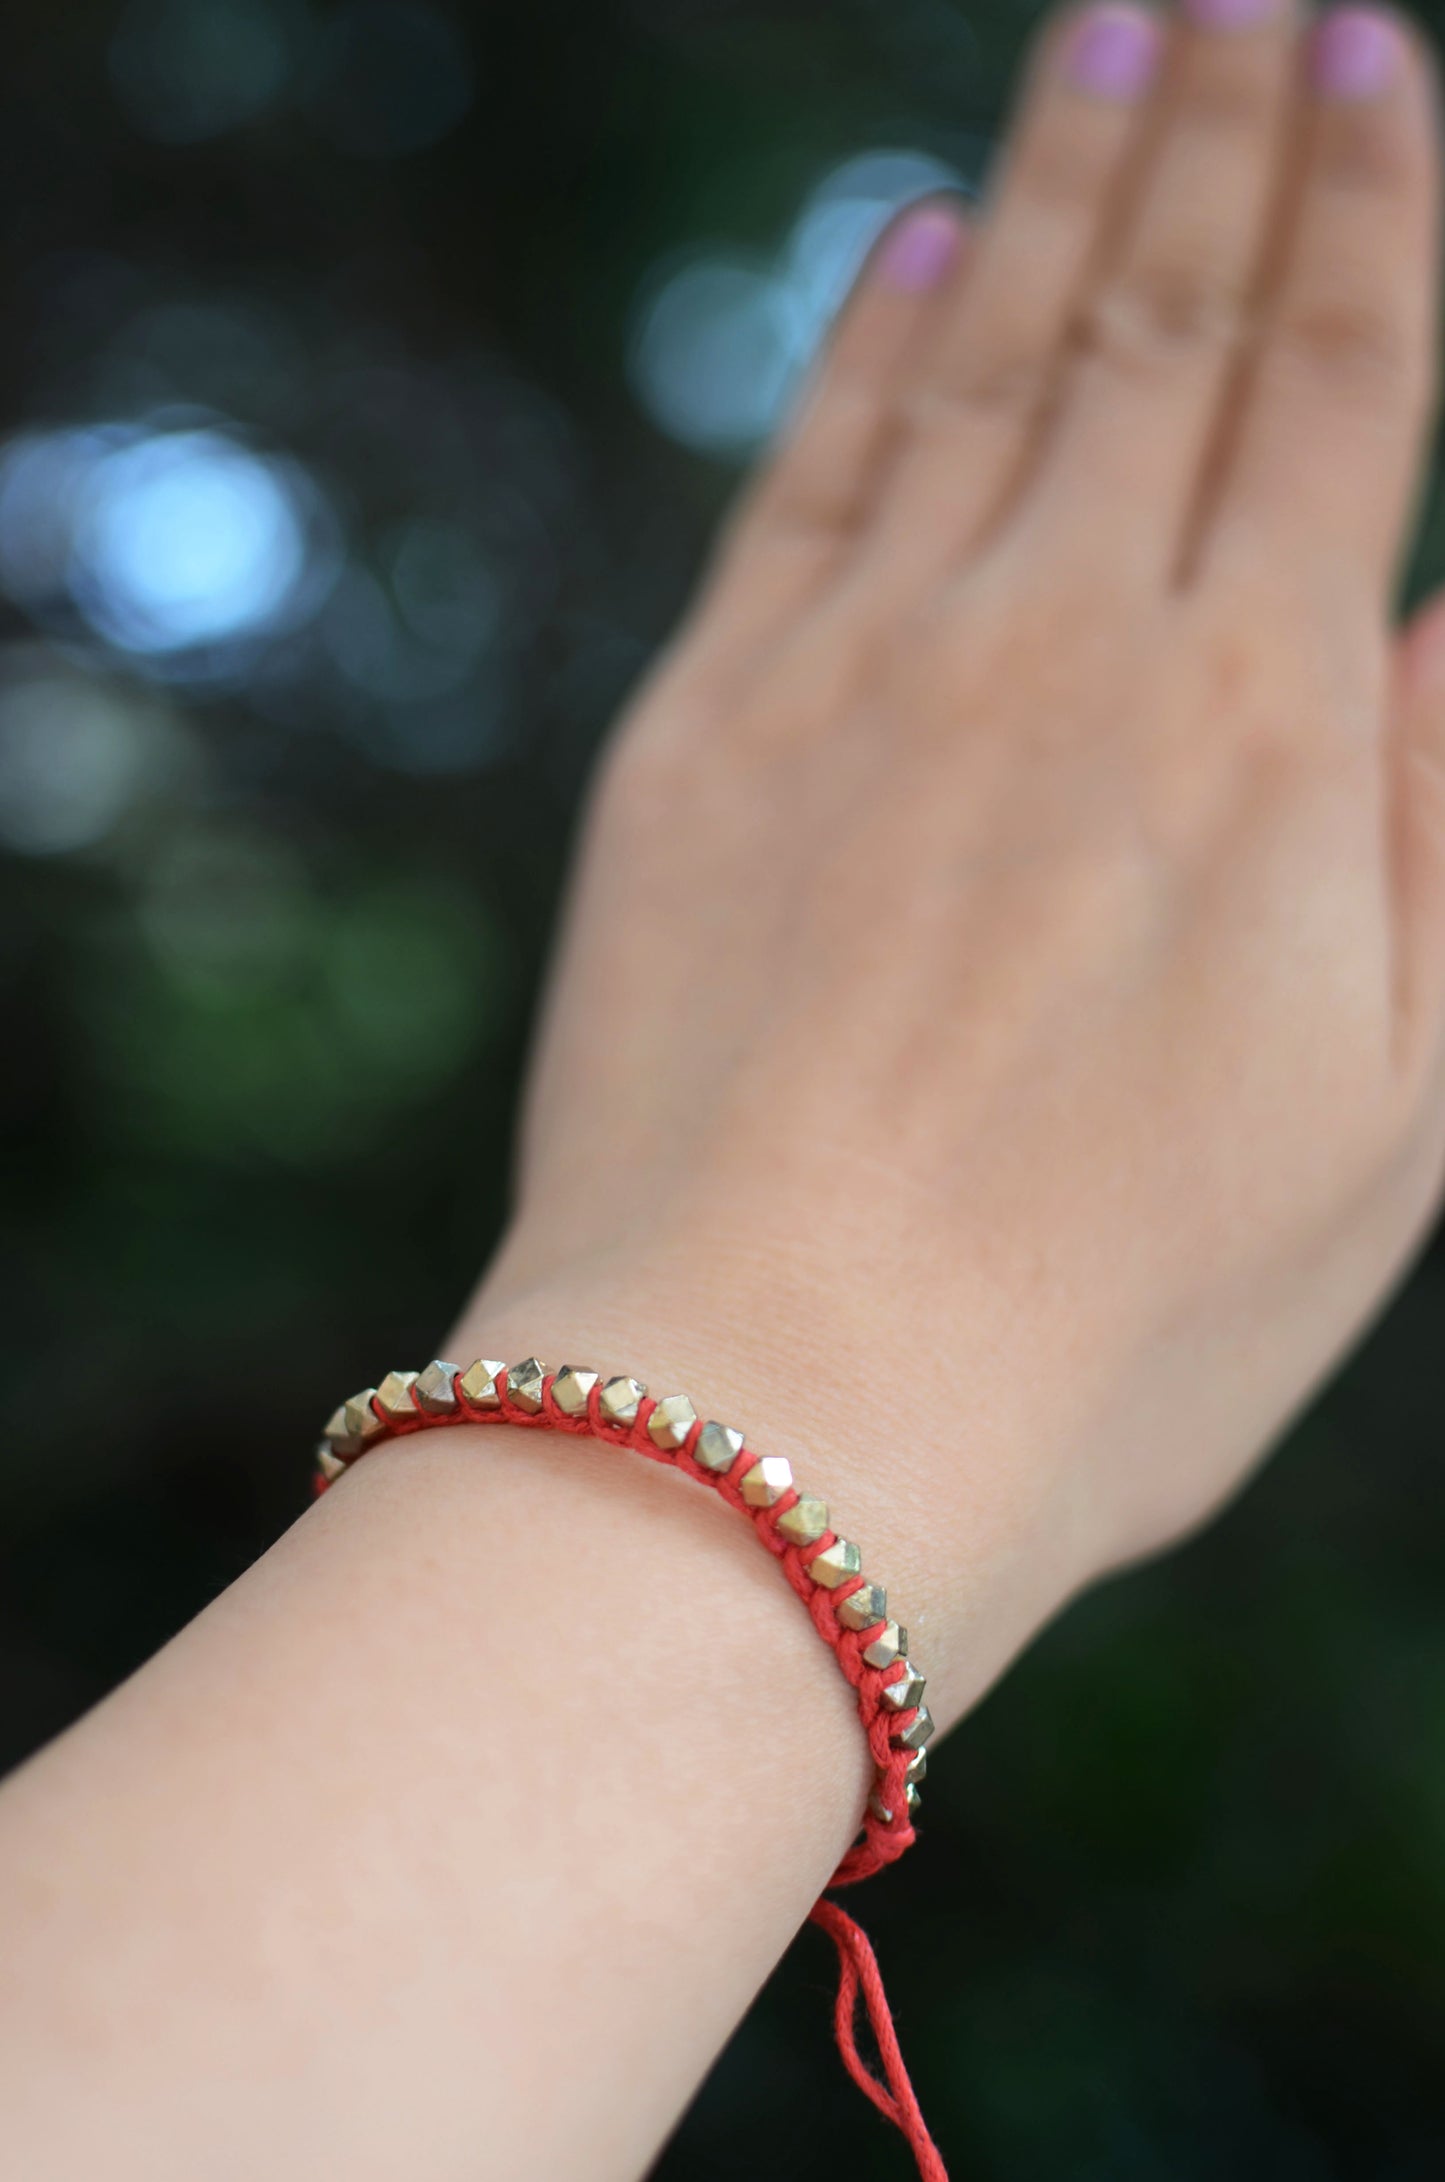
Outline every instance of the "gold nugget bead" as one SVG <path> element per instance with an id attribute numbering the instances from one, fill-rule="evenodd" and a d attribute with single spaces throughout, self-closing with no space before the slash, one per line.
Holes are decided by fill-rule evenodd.
<path id="1" fill-rule="evenodd" d="M 415 1416 L 416 1411 L 411 1392 L 419 1375 L 414 1371 L 393 1371 L 388 1373 L 378 1387 L 376 1394 L 377 1403 L 391 1422 L 403 1422 Z"/>
<path id="2" fill-rule="evenodd" d="M 318 1445 L 316 1452 L 317 1465 L 323 1477 L 330 1483 L 342 1474 L 348 1466 L 345 1460 L 336 1453 L 330 1441 L 324 1438 Z"/>
<path id="3" fill-rule="evenodd" d="M 837 1618 L 844 1627 L 857 1632 L 871 1628 L 887 1617 L 887 1595 L 884 1586 L 866 1580 L 860 1587 L 839 1603 L 836 1609 Z"/>
<path id="4" fill-rule="evenodd" d="M 895 1734 L 892 1739 L 896 1746 L 921 1751 L 932 1737 L 936 1728 L 936 1724 L 926 1705 L 921 1705 L 913 1722 Z"/>
<path id="5" fill-rule="evenodd" d="M 456 1382 L 459 1367 L 441 1360 L 433 1360 L 416 1378 L 412 1393 L 417 1406 L 429 1415 L 450 1415 L 458 1409 Z"/>
<path id="6" fill-rule="evenodd" d="M 905 1770 L 905 1782 L 915 1784 L 920 1783 L 927 1777 L 927 1749 L 920 1748 L 912 1753 Z"/>
<path id="7" fill-rule="evenodd" d="M 906 1632 L 894 1621 L 888 1620 L 863 1650 L 863 1659 L 871 1667 L 882 1669 L 889 1667 L 906 1651 Z"/>
<path id="8" fill-rule="evenodd" d="M 917 1786 L 911 1781 L 905 1781 L 905 1789 L 906 1807 L 911 1818 L 919 1813 L 921 1806 L 921 1799 Z"/>
<path id="9" fill-rule="evenodd" d="M 714 1421 L 705 1423 L 695 1445 L 694 1458 L 702 1467 L 715 1474 L 725 1474 L 730 1471 L 742 1451 L 744 1443 L 743 1433 Z"/>
<path id="10" fill-rule="evenodd" d="M 466 1402 L 474 1409 L 495 1410 L 501 1408 L 500 1395 L 497 1382 L 507 1367 L 499 1360 L 479 1359 L 468 1367 L 458 1378 L 457 1385 Z"/>
<path id="11" fill-rule="evenodd" d="M 807 1565 L 808 1573 L 814 1581 L 832 1589 L 854 1576 L 862 1573 L 861 1552 L 857 1545 L 845 1539 L 835 1538 L 832 1544 L 810 1560 Z"/>
<path id="12" fill-rule="evenodd" d="M 784 1457 L 762 1457 L 742 1477 L 739 1488 L 746 1505 L 755 1508 L 770 1508 L 794 1488 L 791 1465 Z"/>
<path id="13" fill-rule="evenodd" d="M 673 1452 L 682 1446 L 697 1421 L 697 1414 L 691 1402 L 683 1395 L 670 1395 L 658 1401 L 648 1420 L 647 1431 L 656 1446 Z"/>
<path id="14" fill-rule="evenodd" d="M 830 1527 L 828 1506 L 821 1498 L 803 1491 L 796 1503 L 777 1517 L 775 1527 L 791 1544 L 802 1547 L 815 1543 Z"/>
<path id="15" fill-rule="evenodd" d="M 609 1422 L 619 1427 L 630 1427 L 636 1423 L 639 1404 L 648 1392 L 645 1384 L 629 1376 L 615 1376 L 606 1382 L 599 1398 L 599 1405 L 603 1415 Z"/>
<path id="16" fill-rule="evenodd" d="M 574 1418 L 586 1416 L 590 1395 L 599 1382 L 599 1373 L 568 1365 L 559 1370 L 552 1383 L 553 1400 L 564 1415 Z"/>
<path id="17" fill-rule="evenodd" d="M 515 1406 L 530 1414 L 540 1414 L 543 1404 L 543 1384 L 547 1374 L 547 1367 L 537 1357 L 529 1357 L 518 1364 L 507 1366 L 506 1375 L 508 1395 Z"/>
<path id="18" fill-rule="evenodd" d="M 904 1672 L 883 1687 L 880 1695 L 895 1710 L 900 1712 L 909 1709 L 919 1703 L 925 1686 L 925 1678 L 905 1656 L 901 1661 Z"/>

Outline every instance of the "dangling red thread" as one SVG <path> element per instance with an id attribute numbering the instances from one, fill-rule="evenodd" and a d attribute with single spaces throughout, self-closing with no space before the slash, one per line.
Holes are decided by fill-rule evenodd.
<path id="1" fill-rule="evenodd" d="M 837 1609 L 865 1580 L 860 1577 L 830 1590 L 808 1576 L 808 1560 L 834 1542 L 828 1529 L 805 1549 L 792 1545 L 774 1526 L 800 1495 L 792 1488 L 770 1508 L 754 1509 L 743 1499 L 738 1481 L 759 1458 L 745 1445 L 726 1474 L 711 1472 L 694 1459 L 702 1422 L 695 1422 L 680 1448 L 661 1450 L 646 1431 L 657 1402 L 643 1396 L 631 1425 L 616 1425 L 600 1409 L 600 1386 L 593 1385 L 584 1415 L 565 1414 L 553 1398 L 553 1373 L 543 1379 L 540 1410 L 526 1410 L 514 1401 L 505 1371 L 496 1378 L 496 1406 L 474 1408 L 456 1384 L 457 1408 L 439 1415 L 419 1409 L 399 1420 L 372 1398 L 370 1407 L 390 1439 L 429 1428 L 484 1423 L 538 1427 L 622 1446 L 678 1469 L 711 1488 L 750 1521 L 760 1541 L 773 1553 L 854 1691 L 860 1718 L 877 1772 L 877 1795 L 870 1800 L 859 1839 L 843 1856 L 829 1883 L 832 1888 L 856 1883 L 894 1861 L 917 1838 L 906 1807 L 905 1776 L 912 1752 L 897 1739 L 918 1718 L 918 1705 L 897 1713 L 885 1708 L 882 1691 L 895 1672 L 870 1667 L 861 1655 L 873 1632 L 848 1630 L 838 1619 Z M 906 2070 L 875 1955 L 865 1933 L 845 1911 L 824 1896 L 813 1907 L 809 1920 L 830 1934 L 839 1952 L 840 1978 L 834 2017 L 836 2041 L 847 2072 L 879 2112 L 901 2132 L 912 2150 L 922 2182 L 948 2182 L 947 2171 L 929 2133 Z M 885 2072 L 881 2082 L 858 2052 L 854 2025 L 860 1990 Z M 324 1474 L 314 1481 L 318 1495 L 329 1486 Z"/>
<path id="2" fill-rule="evenodd" d="M 810 1913 L 810 1920 L 833 1937 L 839 1956 L 840 1976 L 834 2016 L 836 2041 L 849 2075 L 880 2112 L 901 2131 L 913 2153 L 923 2182 L 949 2182 L 943 2161 L 928 2131 L 908 2075 L 872 1945 L 857 1923 L 838 1905 L 822 1897 Z M 870 2025 L 883 2062 L 886 2081 L 880 2083 L 858 2052 L 855 2034 L 856 2003 L 861 1989 Z"/>

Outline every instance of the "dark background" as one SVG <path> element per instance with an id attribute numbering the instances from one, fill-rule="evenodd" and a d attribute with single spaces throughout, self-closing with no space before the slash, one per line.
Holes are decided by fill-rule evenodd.
<path id="1" fill-rule="evenodd" d="M 496 1233 L 518 1059 L 589 755 L 683 598 L 717 516 L 887 205 L 949 175 L 976 184 L 1034 11 L 1002 0 L 533 0 L 463 13 L 387 0 L 314 8 L 300 0 L 13 0 L 0 73 L 0 888 L 0 1088 L 10 1244 L 0 1451 L 0 1760 L 19 1760 L 142 1660 L 304 1507 L 315 1430 L 339 1392 L 429 1354 Z M 954 2171 L 977 2182 L 1426 2182 L 1445 2167 L 1445 1530 L 1437 1490 L 1445 1272 L 1438 1252 L 1249 1497 L 1202 1543 L 1071 1611 L 945 1749 L 930 1778 L 923 1846 L 860 1903 L 882 1958 L 924 2104 Z M 830 1956 L 805 1933 L 660 2163 L 666 2179 L 908 2174 L 907 2156 L 846 2083 L 829 2043 Z M 1445 527 L 1427 524 L 1414 590 L 1445 574 Z"/>

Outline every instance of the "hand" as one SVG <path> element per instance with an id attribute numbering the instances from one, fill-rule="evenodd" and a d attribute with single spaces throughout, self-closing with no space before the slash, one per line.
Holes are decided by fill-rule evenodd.
<path id="1" fill-rule="evenodd" d="M 1395 641 L 1388 606 L 1433 392 L 1436 142 L 1428 70 L 1401 24 L 1353 9 L 1306 33 L 1283 6 L 1202 0 L 1173 32 L 1120 5 L 1068 20 L 1047 36 L 997 200 L 975 241 L 945 204 L 916 209 L 877 252 L 797 424 L 750 496 L 699 609 L 614 743 L 599 787 L 531 1098 L 515 1230 L 458 1340 L 504 1356 L 508 1339 L 677 1384 L 792 1457 L 889 1583 L 946 1716 L 1080 1583 L 1179 1535 L 1213 1509 L 1382 1297 L 1433 1209 L 1445 1121 L 1445 612 Z"/>

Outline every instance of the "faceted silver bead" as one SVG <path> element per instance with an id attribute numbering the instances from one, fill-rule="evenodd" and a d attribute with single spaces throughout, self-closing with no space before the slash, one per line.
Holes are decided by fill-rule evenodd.
<path id="1" fill-rule="evenodd" d="M 921 1807 L 921 1799 L 917 1786 L 911 1781 L 905 1781 L 905 1789 L 906 1807 L 910 1817 L 916 1817 Z"/>
<path id="2" fill-rule="evenodd" d="M 694 1450 L 694 1459 L 704 1468 L 716 1474 L 725 1474 L 731 1470 L 744 1445 L 744 1436 L 742 1432 L 713 1421 L 704 1424 Z"/>
<path id="3" fill-rule="evenodd" d="M 636 1423 L 639 1403 L 648 1393 L 645 1384 L 629 1376 L 616 1376 L 606 1382 L 599 1398 L 599 1405 L 603 1415 L 609 1422 L 619 1427 L 630 1427 Z"/>
<path id="4" fill-rule="evenodd" d="M 927 1751 L 922 1747 L 913 1752 L 905 1770 L 905 1782 L 910 1783 L 921 1783 L 927 1776 Z"/>
<path id="5" fill-rule="evenodd" d="M 416 1413 L 411 1391 L 419 1375 L 414 1371 L 394 1371 L 388 1373 L 378 1387 L 376 1394 L 377 1403 L 393 1423 L 410 1420 Z"/>
<path id="6" fill-rule="evenodd" d="M 599 1379 L 598 1372 L 565 1365 L 555 1376 L 552 1386 L 552 1394 L 557 1407 L 567 1416 L 576 1418 L 586 1416 L 589 1398 Z"/>
<path id="7" fill-rule="evenodd" d="M 889 1620 L 864 1649 L 862 1655 L 867 1665 L 881 1669 L 889 1667 L 906 1651 L 906 1634 L 896 1622 Z"/>
<path id="8" fill-rule="evenodd" d="M 859 1632 L 872 1627 L 887 1617 L 887 1595 L 884 1586 L 870 1582 L 866 1582 L 837 1605 L 836 1611 L 839 1622 L 848 1629 Z"/>
<path id="9" fill-rule="evenodd" d="M 543 1385 L 548 1369 L 537 1357 L 529 1357 L 518 1364 L 507 1367 L 506 1378 L 508 1395 L 515 1406 L 530 1414 L 539 1414 L 542 1408 Z"/>
<path id="10" fill-rule="evenodd" d="M 775 1529 L 795 1546 L 804 1547 L 817 1541 L 830 1527 L 828 1506 L 821 1498 L 802 1491 L 796 1503 L 776 1518 Z"/>
<path id="11" fill-rule="evenodd" d="M 893 1813 L 891 1808 L 883 1802 L 880 1792 L 875 1788 L 868 1797 L 868 1809 L 880 1822 L 887 1825 L 893 1822 Z"/>
<path id="12" fill-rule="evenodd" d="M 751 1508 L 771 1508 L 793 1488 L 793 1478 L 790 1464 L 784 1457 L 762 1457 L 742 1477 L 739 1488 L 744 1500 Z"/>
<path id="13" fill-rule="evenodd" d="M 360 1442 L 363 1447 L 370 1444 L 383 1435 L 386 1428 L 384 1422 L 375 1413 L 371 1405 L 377 1392 L 376 1388 L 367 1388 L 348 1399 L 344 1407 L 344 1413 L 347 1436 Z"/>
<path id="14" fill-rule="evenodd" d="M 507 1367 L 500 1360 L 478 1359 L 460 1374 L 457 1383 L 458 1390 L 470 1407 L 480 1410 L 495 1410 L 501 1407 L 497 1381 Z"/>
<path id="15" fill-rule="evenodd" d="M 330 1441 L 324 1438 L 318 1445 L 316 1452 L 317 1465 L 321 1473 L 328 1483 L 332 1482 L 344 1472 L 348 1465 L 335 1451 Z"/>
<path id="16" fill-rule="evenodd" d="M 418 1407 L 429 1415 L 450 1415 L 458 1409 L 458 1400 L 455 1382 L 458 1376 L 458 1366 L 441 1360 L 434 1360 L 417 1376 L 413 1389 L 413 1396 Z"/>
<path id="17" fill-rule="evenodd" d="M 674 1451 L 682 1446 L 697 1420 L 696 1412 L 688 1397 L 673 1394 L 659 1401 L 649 1417 L 647 1427 L 648 1434 L 659 1448 Z"/>
<path id="18" fill-rule="evenodd" d="M 848 1579 L 862 1573 L 861 1552 L 857 1545 L 845 1539 L 836 1538 L 832 1544 L 810 1560 L 807 1565 L 808 1573 L 814 1580 L 832 1590 Z"/>
<path id="19" fill-rule="evenodd" d="M 905 1656 L 902 1660 L 903 1673 L 883 1687 L 881 1695 L 892 1709 L 901 1712 L 918 1704 L 925 1686 L 925 1678 Z"/>
<path id="20" fill-rule="evenodd" d="M 894 1745 L 921 1752 L 935 1732 L 936 1724 L 926 1705 L 921 1705 L 918 1710 L 916 1717 L 910 1725 L 896 1733 L 892 1738 Z"/>
<path id="21" fill-rule="evenodd" d="M 342 1402 L 333 1412 L 325 1428 L 325 1437 L 338 1454 L 348 1458 L 353 1458 L 362 1452 L 365 1443 L 361 1437 L 351 1431 L 348 1416 L 348 1405 Z"/>

